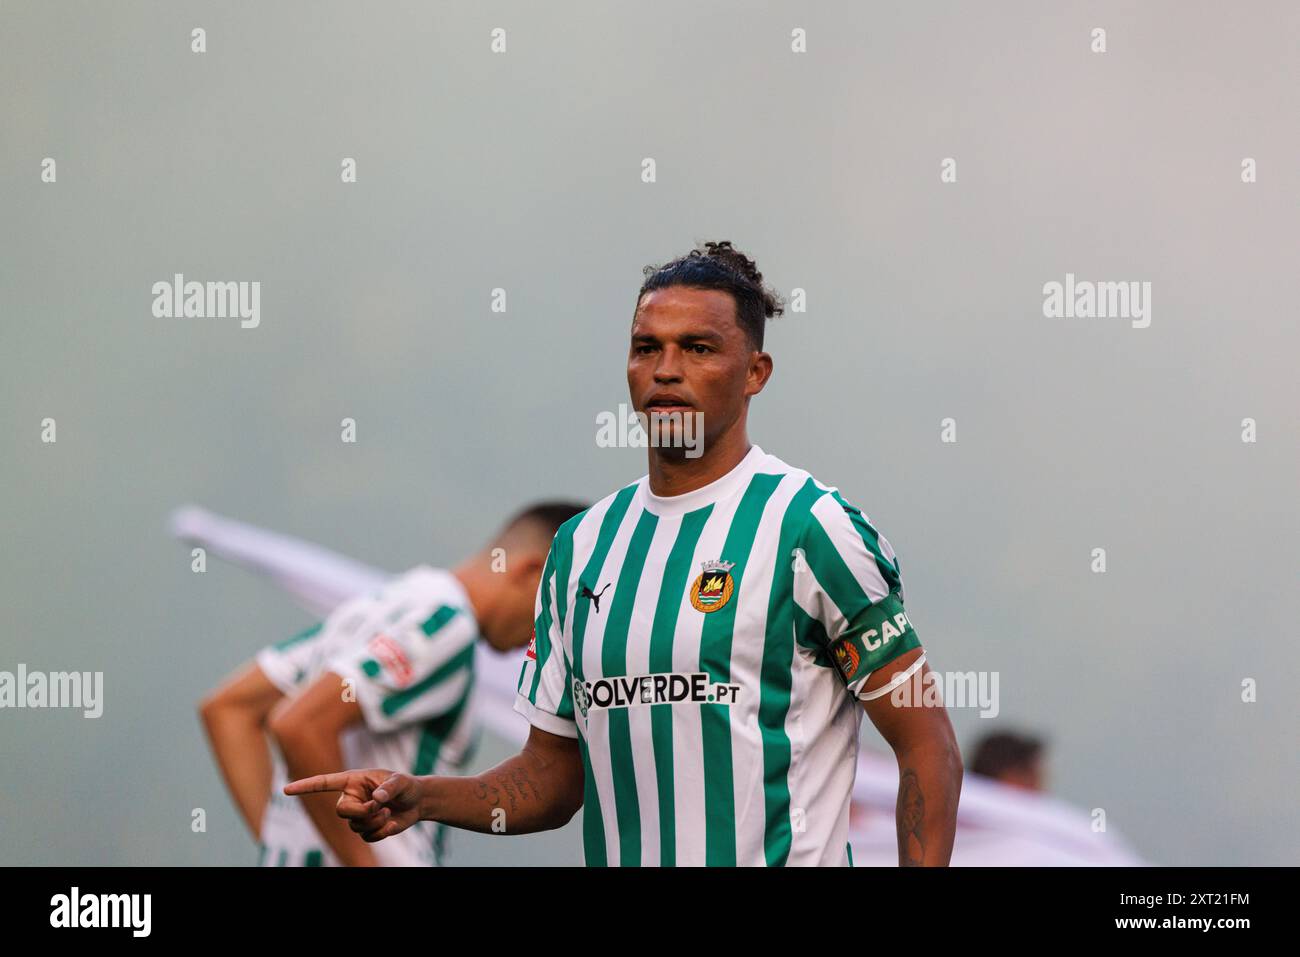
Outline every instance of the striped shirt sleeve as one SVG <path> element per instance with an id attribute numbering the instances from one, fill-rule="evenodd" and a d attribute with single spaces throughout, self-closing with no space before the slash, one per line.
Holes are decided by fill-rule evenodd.
<path id="1" fill-rule="evenodd" d="M 514 709 L 534 726 L 554 734 L 576 738 L 578 733 L 573 709 L 571 669 L 562 643 L 557 588 L 566 587 L 557 583 L 556 564 L 557 545 L 553 542 L 540 582 L 536 601 L 533 638 L 525 652 Z"/>
<path id="2" fill-rule="evenodd" d="M 921 644 L 903 607 L 904 594 L 897 557 L 888 541 L 875 529 L 864 514 L 832 490 L 814 502 L 799 541 L 800 554 L 794 572 L 794 600 L 810 621 L 816 623 L 817 640 L 824 644 L 849 692 L 857 696 L 871 673 Z"/>
<path id="3" fill-rule="evenodd" d="M 270 682 L 284 694 L 289 695 L 299 690 L 311 673 L 324 645 L 324 630 L 327 623 L 322 621 L 290 637 L 262 649 L 255 657 L 255 662 Z"/>
<path id="4" fill-rule="evenodd" d="M 335 655 L 326 667 L 351 683 L 367 729 L 376 732 L 388 732 L 410 724 L 423 722 L 455 710 L 470 690 L 473 678 L 473 660 L 477 629 L 473 618 L 454 606 L 442 605 L 422 620 L 406 619 L 387 630 L 371 634 L 363 649 L 350 648 Z"/>

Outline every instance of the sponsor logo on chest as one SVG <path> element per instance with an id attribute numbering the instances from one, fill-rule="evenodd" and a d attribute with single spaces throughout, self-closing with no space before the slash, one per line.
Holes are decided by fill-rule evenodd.
<path id="1" fill-rule="evenodd" d="M 659 704 L 712 704 L 729 705 L 737 702 L 740 684 L 712 683 L 709 674 L 702 672 L 689 673 L 663 673 L 635 676 L 619 676 L 588 681 L 574 680 L 572 689 L 575 705 L 585 718 L 589 711 Z"/>

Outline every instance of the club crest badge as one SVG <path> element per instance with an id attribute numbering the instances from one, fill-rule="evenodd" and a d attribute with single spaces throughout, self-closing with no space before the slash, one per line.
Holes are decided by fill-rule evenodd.
<path id="1" fill-rule="evenodd" d="M 851 643 L 847 641 L 842 641 L 834 647 L 834 657 L 845 679 L 852 679 L 858 668 L 860 657 L 858 649 Z"/>
<path id="2" fill-rule="evenodd" d="M 735 585 L 730 572 L 735 563 L 721 560 L 703 561 L 702 573 L 691 586 L 690 595 L 691 604 L 696 610 L 706 614 L 715 612 L 726 606 L 732 597 Z"/>

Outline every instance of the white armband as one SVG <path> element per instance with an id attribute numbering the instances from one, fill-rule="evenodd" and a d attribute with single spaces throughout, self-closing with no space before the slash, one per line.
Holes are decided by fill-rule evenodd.
<path id="1" fill-rule="evenodd" d="M 895 675 L 889 684 L 870 692 L 863 692 L 858 695 L 859 699 L 866 701 L 884 696 L 905 682 L 920 669 L 926 660 L 925 652 L 904 671 Z"/>

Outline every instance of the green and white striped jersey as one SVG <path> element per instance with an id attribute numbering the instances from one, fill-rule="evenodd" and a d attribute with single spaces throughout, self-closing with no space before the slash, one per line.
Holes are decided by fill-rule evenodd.
<path id="1" fill-rule="evenodd" d="M 258 653 L 256 663 L 286 696 L 299 692 L 327 670 L 351 681 L 365 723 L 343 733 L 344 768 L 381 767 L 422 775 L 458 773 L 471 755 L 478 732 L 470 707 L 477 622 L 462 585 L 450 572 L 419 566 L 385 584 L 378 592 L 349 600 L 331 612 L 324 622 Z M 338 862 L 316 832 L 300 798 L 284 796 L 285 770 L 277 754 L 271 799 L 262 828 L 262 865 L 331 865 Z M 422 821 L 401 834 L 372 845 L 379 862 L 387 867 L 439 864 L 445 849 L 445 827 Z"/>
<path id="2" fill-rule="evenodd" d="M 807 474 L 754 447 L 734 470 L 703 488 L 676 497 L 653 496 L 644 477 L 565 523 L 554 539 L 539 591 L 534 641 L 526 653 L 515 708 L 539 729 L 578 738 L 585 771 L 583 826 L 585 855 L 588 865 L 848 865 L 848 816 L 863 709 L 856 695 L 871 672 L 920 644 L 903 608 L 903 588 L 894 551 L 863 513 Z"/>

